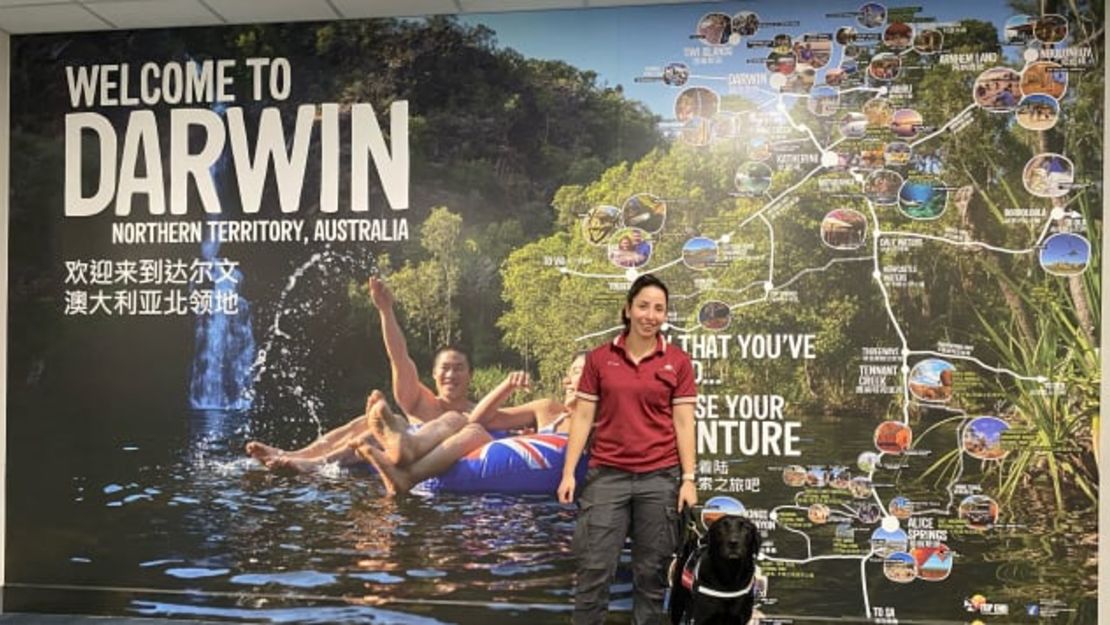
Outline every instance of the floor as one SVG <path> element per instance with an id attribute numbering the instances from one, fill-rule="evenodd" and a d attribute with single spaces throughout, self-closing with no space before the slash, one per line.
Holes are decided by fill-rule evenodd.
<path id="1" fill-rule="evenodd" d="M 138 618 L 61 615 L 53 615 L 18 613 L 0 614 L 0 625 L 165 625 L 169 623 L 173 625 L 215 625 L 210 621 L 194 621 Z"/>

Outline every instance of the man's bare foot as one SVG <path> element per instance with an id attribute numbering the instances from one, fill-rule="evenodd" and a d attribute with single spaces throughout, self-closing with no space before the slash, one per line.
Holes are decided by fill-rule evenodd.
<path id="1" fill-rule="evenodd" d="M 245 451 L 251 457 L 267 465 L 276 458 L 283 456 L 286 452 L 279 448 L 267 445 L 259 441 L 251 441 L 246 444 Z"/>
<path id="2" fill-rule="evenodd" d="M 387 426 L 398 432 L 407 432 L 410 425 L 408 418 L 403 414 L 398 414 L 391 412 L 386 401 L 385 408 L 382 414 Z M 367 412 L 374 403 L 387 400 L 385 396 L 380 390 L 373 390 L 368 398 L 366 406 Z"/>
<path id="3" fill-rule="evenodd" d="M 370 433 L 381 446 L 383 451 L 383 459 L 391 465 L 403 466 L 412 461 L 407 452 L 407 433 L 405 429 L 400 427 L 380 391 L 375 391 L 368 397 L 366 409 L 366 417 Z"/>
<path id="4" fill-rule="evenodd" d="M 271 459 L 266 465 L 271 470 L 276 472 L 297 473 L 310 473 L 315 471 L 319 468 L 321 463 L 318 461 L 291 457 L 286 455 L 282 455 Z"/>
<path id="5" fill-rule="evenodd" d="M 386 401 L 385 410 L 381 413 L 386 425 L 391 427 L 394 432 L 408 432 L 408 418 L 403 414 L 394 414 L 389 405 Z M 370 412 L 371 407 L 378 402 L 385 402 L 385 394 L 376 389 L 370 392 L 370 396 L 366 398 L 366 412 Z"/>
<path id="6" fill-rule="evenodd" d="M 354 447 L 355 453 L 376 468 L 389 496 L 410 492 L 413 485 L 410 479 L 405 475 L 405 471 L 390 463 L 385 453 L 366 443 Z"/>

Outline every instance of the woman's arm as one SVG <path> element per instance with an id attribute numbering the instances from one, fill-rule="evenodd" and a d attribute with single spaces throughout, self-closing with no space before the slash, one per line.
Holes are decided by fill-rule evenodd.
<path id="1" fill-rule="evenodd" d="M 515 411 L 511 414 L 518 418 L 510 419 L 504 411 L 498 410 L 501 406 L 517 388 L 530 388 L 530 380 L 528 374 L 522 371 L 517 371 L 509 374 L 501 383 L 482 398 L 470 413 L 469 418 L 469 423 L 477 423 L 489 429 L 506 429 L 523 426 L 515 423 L 523 413 L 523 411 Z M 534 413 L 528 413 L 528 417 L 534 420 Z"/>
<path id="2" fill-rule="evenodd" d="M 573 501 L 576 485 L 575 470 L 583 452 L 595 419 L 597 407 L 596 402 L 585 400 L 580 396 L 570 422 L 569 438 L 567 443 L 564 463 L 562 480 L 557 491 L 558 500 L 562 503 L 569 503 Z"/>
<path id="3" fill-rule="evenodd" d="M 684 507 L 697 505 L 697 490 L 695 481 L 696 461 L 696 447 L 695 408 L 698 396 L 692 365 L 688 358 L 683 358 L 676 371 L 676 384 L 672 402 L 672 414 L 682 474 L 677 503 L 679 513 Z"/>
<path id="4" fill-rule="evenodd" d="M 482 423 L 487 429 L 496 430 L 507 430 L 529 428 L 541 429 L 556 420 L 565 409 L 561 403 L 549 398 L 541 398 L 516 406 L 498 409 Z"/>
<path id="5" fill-rule="evenodd" d="M 677 506 L 680 513 L 685 506 L 693 506 L 697 504 L 697 494 L 695 481 L 686 478 L 694 475 L 696 468 L 695 409 L 693 402 L 673 405 L 673 418 L 682 473 L 683 477 L 681 482 L 678 497 Z"/>

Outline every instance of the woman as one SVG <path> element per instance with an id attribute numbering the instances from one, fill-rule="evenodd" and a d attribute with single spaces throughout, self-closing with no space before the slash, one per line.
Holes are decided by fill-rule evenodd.
<path id="1" fill-rule="evenodd" d="M 516 389 L 529 387 L 530 382 L 526 372 L 514 372 L 481 400 L 467 416 L 468 424 L 425 455 L 411 463 L 403 465 L 392 461 L 386 453 L 374 446 L 366 443 L 351 444 L 358 455 L 375 466 L 389 494 L 406 493 L 422 481 L 442 475 L 445 482 L 460 481 L 472 481 L 476 490 L 481 490 L 481 478 L 475 479 L 473 472 L 460 468 L 460 472 L 467 475 L 451 476 L 457 461 L 495 440 L 489 430 L 535 429 L 539 433 L 567 432 L 566 417 L 570 415 L 576 402 L 576 392 L 585 362 L 585 354 L 579 354 L 574 358 L 563 380 L 564 397 L 562 402 L 547 398 L 539 399 L 517 406 L 511 412 L 499 408 Z M 559 466 L 552 475 L 545 492 L 550 493 L 558 476 Z M 388 407 L 383 400 L 369 409 L 388 412 Z"/>
<path id="2" fill-rule="evenodd" d="M 609 588 L 628 530 L 632 527 L 633 623 L 639 625 L 662 623 L 666 566 L 675 549 L 678 510 L 696 504 L 694 408 L 697 394 L 691 362 L 686 353 L 664 341 L 660 333 L 667 315 L 668 293 L 664 283 L 648 273 L 633 281 L 622 310 L 623 334 L 589 353 L 577 391 L 578 402 L 571 420 L 563 477 L 557 491 L 559 502 L 572 503 L 577 485 L 574 471 L 593 427 L 589 470 L 580 497 L 580 510 L 574 537 L 574 549 L 579 561 L 573 623 L 579 625 L 603 623 L 608 603 Z"/>

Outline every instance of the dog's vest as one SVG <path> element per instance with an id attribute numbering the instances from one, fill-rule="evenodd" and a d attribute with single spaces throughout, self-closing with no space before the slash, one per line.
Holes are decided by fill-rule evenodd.
<path id="1" fill-rule="evenodd" d="M 758 574 L 758 566 L 753 571 L 752 577 L 744 588 L 733 591 L 718 590 L 701 584 L 699 580 L 699 572 L 702 556 L 708 548 L 703 544 L 697 548 L 691 553 L 683 567 L 682 571 L 681 582 L 683 586 L 692 593 L 698 593 L 717 598 L 726 599 L 738 598 L 753 592 L 755 581 Z"/>

